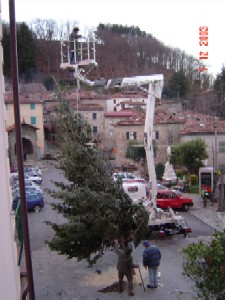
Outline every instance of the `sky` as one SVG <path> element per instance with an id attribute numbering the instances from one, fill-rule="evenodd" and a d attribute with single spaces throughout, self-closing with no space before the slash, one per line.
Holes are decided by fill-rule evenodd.
<path id="1" fill-rule="evenodd" d="M 15 12 L 16 22 L 24 21 L 28 23 L 37 18 L 42 19 L 52 19 L 60 22 L 73 21 L 77 23 L 81 32 L 88 28 L 95 28 L 99 23 L 110 24 L 120 24 L 126 26 L 136 26 L 147 33 L 151 34 L 167 46 L 178 48 L 199 59 L 199 52 L 208 52 L 207 58 L 201 60 L 208 69 L 208 73 L 215 75 L 220 73 L 222 68 L 225 63 L 225 40 L 224 36 L 225 24 L 225 0 L 139 0 L 55 0 L 0 0 L 1 4 L 1 19 L 5 21 L 9 21 L 9 2 L 15 3 Z M 200 26 L 208 26 L 208 46 L 199 46 L 199 40 L 200 36 L 199 31 Z"/>

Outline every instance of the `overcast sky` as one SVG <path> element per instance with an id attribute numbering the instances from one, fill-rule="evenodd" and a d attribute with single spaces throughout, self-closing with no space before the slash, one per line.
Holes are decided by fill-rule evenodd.
<path id="1" fill-rule="evenodd" d="M 139 0 L 40 0 L 15 0 L 16 21 L 22 21 L 29 22 L 36 18 L 45 19 L 53 19 L 59 21 L 76 21 L 80 29 L 96 27 L 100 23 L 120 24 L 131 26 L 138 26 L 141 30 L 151 34 L 166 45 L 179 48 L 187 53 L 199 58 L 199 51 L 208 51 L 208 59 L 203 61 L 208 65 L 209 72 L 215 75 L 220 72 L 222 67 L 225 62 L 225 41 L 224 37 L 225 23 L 225 0 Z M 209 46 L 199 47 L 199 26 L 208 26 L 209 31 L 208 36 Z M 1 0 L 1 19 L 9 21 L 9 0 Z"/>

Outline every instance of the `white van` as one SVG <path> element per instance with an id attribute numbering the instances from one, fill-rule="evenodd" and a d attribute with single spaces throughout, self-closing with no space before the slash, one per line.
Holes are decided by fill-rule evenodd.
<path id="1" fill-rule="evenodd" d="M 124 182 L 122 185 L 124 190 L 130 197 L 133 201 L 135 203 L 142 203 L 147 200 L 147 192 L 146 185 L 140 182 L 135 182 L 135 181 L 133 182 Z"/>

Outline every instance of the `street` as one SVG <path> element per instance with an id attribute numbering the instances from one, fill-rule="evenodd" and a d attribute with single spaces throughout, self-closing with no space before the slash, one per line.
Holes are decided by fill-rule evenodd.
<path id="1" fill-rule="evenodd" d="M 78 299 L 128 299 L 127 290 L 121 296 L 116 293 L 100 293 L 99 290 L 108 286 L 117 281 L 117 272 L 116 267 L 117 257 L 115 251 L 106 251 L 104 255 L 93 267 L 89 269 L 86 261 L 77 262 L 76 259 L 68 260 L 63 256 L 49 250 L 44 241 L 50 239 L 54 236 L 51 228 L 44 223 L 46 221 L 63 222 L 62 217 L 52 210 L 48 202 L 57 201 L 53 199 L 45 192 L 45 199 L 46 203 L 44 209 L 39 213 L 29 213 L 29 224 L 34 280 L 36 299 L 41 300 L 53 300 L 63 299 L 67 300 Z M 158 271 L 161 272 L 160 285 L 157 289 L 144 291 L 141 285 L 141 281 L 138 271 L 134 278 L 134 289 L 135 295 L 133 299 L 155 299 L 165 300 L 186 299 L 190 300 L 194 299 L 195 293 L 193 283 L 182 275 L 182 267 L 183 261 L 182 248 L 190 243 L 195 242 L 201 239 L 205 241 L 209 240 L 210 236 L 213 232 L 213 229 L 199 220 L 188 212 L 178 212 L 186 218 L 188 224 L 193 231 L 189 237 L 185 238 L 181 235 L 171 237 L 150 239 L 150 242 L 155 243 L 160 248 L 162 255 L 161 264 Z M 60 181 L 62 176 L 53 164 L 49 164 L 47 171 L 43 172 L 43 178 L 42 189 L 54 188 L 52 180 Z M 139 264 L 146 287 L 148 278 L 146 271 L 142 266 L 142 254 L 143 248 L 141 244 L 133 252 L 134 262 Z"/>

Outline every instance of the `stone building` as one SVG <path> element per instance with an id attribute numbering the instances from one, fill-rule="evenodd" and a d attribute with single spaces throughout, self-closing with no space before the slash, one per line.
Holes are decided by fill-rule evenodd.
<path id="1" fill-rule="evenodd" d="M 37 157 L 37 136 L 36 131 L 37 133 L 38 128 L 29 124 L 27 124 L 23 121 L 21 125 L 22 141 L 23 149 L 24 161 L 28 160 L 33 161 L 35 161 Z M 12 166 L 16 166 L 17 164 L 16 151 L 16 138 L 15 125 L 13 125 L 7 128 L 9 145 L 9 155 L 10 165 Z"/>
<path id="2" fill-rule="evenodd" d="M 197 118 L 197 120 L 189 119 L 185 124 L 180 133 L 180 138 L 181 142 L 183 142 L 191 140 L 202 139 L 205 141 L 207 149 L 208 157 L 206 164 L 206 166 L 213 167 L 215 171 L 220 170 L 225 171 L 225 121 L 215 120 L 215 117 L 208 117 L 204 119 L 202 115 Z"/>
<path id="3" fill-rule="evenodd" d="M 27 124 L 32 126 L 23 126 L 24 130 L 25 131 L 21 132 L 27 135 L 22 137 L 24 141 L 23 145 L 27 147 L 22 150 L 27 155 L 27 159 L 32 159 L 39 160 L 43 157 L 45 152 L 44 133 L 43 105 L 45 97 L 45 90 L 42 84 L 30 84 L 26 85 L 20 86 L 19 92 L 20 104 L 20 114 L 21 124 Z M 14 128 L 15 124 L 14 115 L 14 110 L 13 95 L 12 91 L 7 91 L 5 94 L 6 112 L 7 116 L 6 125 L 11 137 L 13 138 L 13 133 L 11 132 L 16 130 Z M 12 146 L 12 139 L 10 143 L 11 154 L 15 153 L 15 146 L 16 145 Z M 29 133 L 27 132 L 29 127 Z M 33 150 L 31 154 L 31 149 Z"/>
<path id="4" fill-rule="evenodd" d="M 154 120 L 154 129 L 153 136 L 154 138 L 153 145 L 155 161 L 156 164 L 161 163 L 165 164 L 167 157 L 167 148 L 173 144 L 179 141 L 179 133 L 185 122 L 184 118 L 182 118 L 173 113 L 159 110 L 156 110 Z M 139 144 L 144 146 L 143 142 L 144 132 L 145 117 L 145 113 L 142 113 L 126 120 L 120 121 L 115 124 L 115 131 L 116 141 L 115 145 L 116 149 L 116 165 L 118 168 L 124 165 L 128 167 L 134 164 L 134 162 L 129 159 L 125 157 L 129 141 L 134 140 Z M 143 167 L 143 162 L 140 161 L 139 163 L 135 163 L 136 167 L 139 168 Z"/>
<path id="5" fill-rule="evenodd" d="M 167 157 L 167 148 L 180 141 L 180 131 L 183 127 L 185 123 L 186 120 L 183 114 L 177 113 L 175 111 L 171 112 L 172 111 L 166 111 L 159 108 L 155 110 L 154 123 L 154 130 L 155 152 L 155 162 L 156 164 L 161 163 L 165 164 Z"/>
<path id="6" fill-rule="evenodd" d="M 83 116 L 88 122 L 91 126 L 92 130 L 92 142 L 97 143 L 97 144 L 101 149 L 103 147 L 104 143 L 105 132 L 103 131 L 105 130 L 104 125 L 104 110 L 102 106 L 98 104 L 90 103 L 92 104 L 80 104 L 76 105 L 75 103 L 71 103 L 71 107 L 74 108 L 75 112 L 82 114 Z"/>

